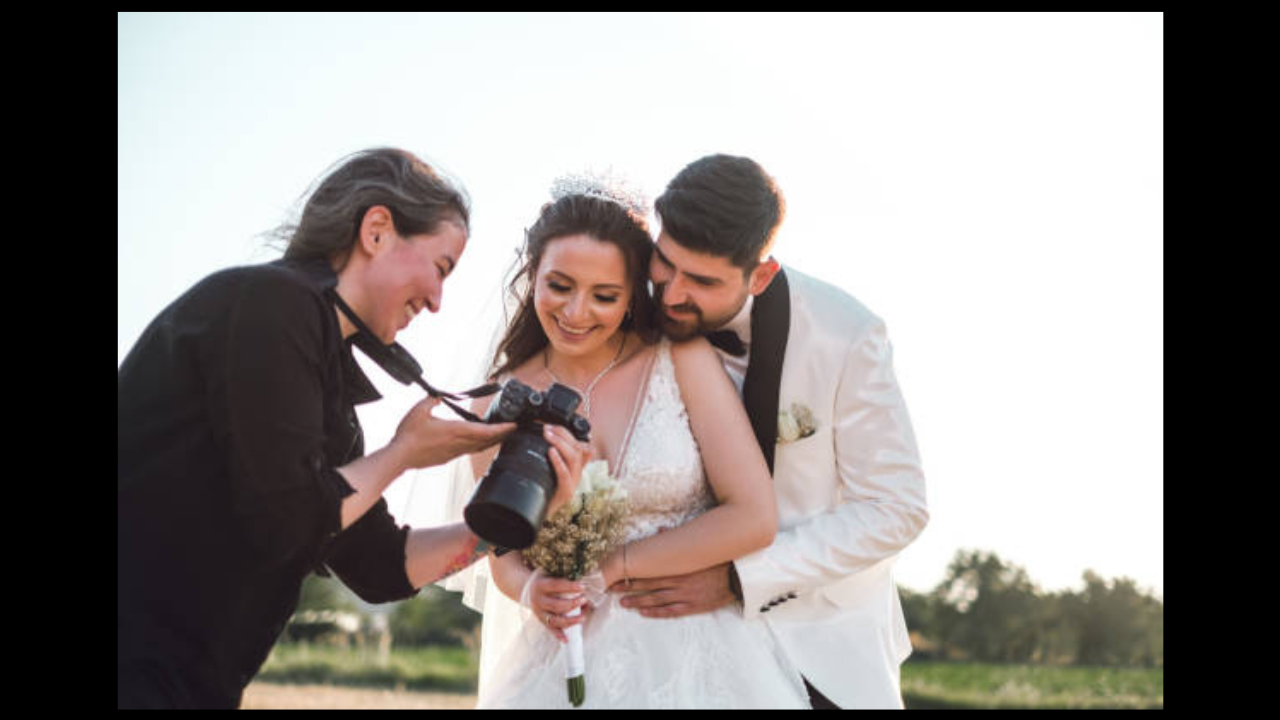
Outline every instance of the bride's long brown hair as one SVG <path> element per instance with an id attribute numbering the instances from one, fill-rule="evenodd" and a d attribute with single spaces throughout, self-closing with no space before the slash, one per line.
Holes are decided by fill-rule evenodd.
<path id="1" fill-rule="evenodd" d="M 570 195 L 543 206 L 537 221 L 526 232 L 525 243 L 516 261 L 517 270 L 507 290 L 518 305 L 496 350 L 490 365 L 489 379 L 493 380 L 519 366 L 547 346 L 549 341 L 537 317 L 533 302 L 536 274 L 546 247 L 554 239 L 582 234 L 617 246 L 622 252 L 632 289 L 627 318 L 621 325 L 621 331 L 636 330 L 647 343 L 655 342 L 661 333 L 655 305 L 648 294 L 649 264 L 653 247 L 646 220 L 612 201 L 585 195 Z"/>

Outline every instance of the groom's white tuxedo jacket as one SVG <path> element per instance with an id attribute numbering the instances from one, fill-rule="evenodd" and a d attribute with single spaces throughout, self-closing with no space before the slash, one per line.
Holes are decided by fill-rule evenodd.
<path id="1" fill-rule="evenodd" d="M 786 267 L 752 306 L 749 363 L 743 387 L 744 403 L 773 473 L 779 512 L 779 532 L 772 546 L 735 562 L 744 598 L 744 614 L 766 623 L 796 667 L 815 688 L 842 708 L 902 707 L 898 668 L 911 649 L 892 570 L 897 554 L 918 536 L 928 521 L 924 480 L 913 431 L 892 367 L 892 350 L 882 321 L 846 292 Z M 803 418 L 805 408 L 812 413 L 813 434 L 789 441 L 778 441 L 779 411 Z"/>

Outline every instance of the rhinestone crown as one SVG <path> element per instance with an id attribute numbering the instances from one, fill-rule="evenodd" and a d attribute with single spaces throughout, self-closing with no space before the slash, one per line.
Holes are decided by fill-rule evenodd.
<path id="1" fill-rule="evenodd" d="M 556 179 L 552 184 L 551 195 L 555 201 L 571 195 L 584 195 L 614 202 L 631 212 L 644 218 L 648 213 L 649 203 L 646 195 L 638 186 L 609 169 L 604 171 L 589 170 L 584 172 L 567 174 Z"/>

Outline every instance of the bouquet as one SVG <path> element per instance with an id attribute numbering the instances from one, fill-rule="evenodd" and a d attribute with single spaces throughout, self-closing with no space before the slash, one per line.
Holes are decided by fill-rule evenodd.
<path id="1" fill-rule="evenodd" d="M 523 557 L 530 564 L 550 576 L 576 581 L 597 571 L 600 561 L 621 542 L 626 511 L 626 490 L 608 474 L 607 462 L 599 460 L 589 463 L 583 470 L 581 480 L 571 501 L 544 522 L 532 546 L 523 551 Z M 570 702 L 577 708 L 585 699 L 585 666 L 582 645 L 582 625 L 576 625 L 565 630 L 568 646 L 566 675 Z M 569 616 L 575 616 L 582 611 L 576 608 Z"/>

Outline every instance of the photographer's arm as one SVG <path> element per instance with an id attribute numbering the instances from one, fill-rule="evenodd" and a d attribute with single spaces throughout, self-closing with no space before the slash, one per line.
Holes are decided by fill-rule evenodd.
<path id="1" fill-rule="evenodd" d="M 341 504 L 341 529 L 346 530 L 366 513 L 379 499 L 392 482 L 409 469 L 403 448 L 392 442 L 385 447 L 336 469 L 356 493 L 345 497 Z"/>
<path id="2" fill-rule="evenodd" d="M 487 545 L 482 547 L 481 539 L 469 530 L 465 523 L 460 522 L 438 527 L 412 530 L 406 542 L 406 572 L 412 587 L 420 589 L 429 584 L 437 582 L 464 569 L 489 554 Z"/>

